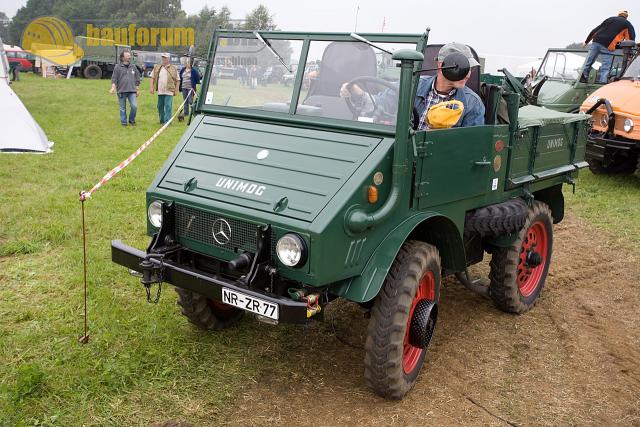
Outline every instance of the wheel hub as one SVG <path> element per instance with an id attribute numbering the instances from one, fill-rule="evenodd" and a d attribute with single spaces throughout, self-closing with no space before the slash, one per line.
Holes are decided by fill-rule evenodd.
<path id="1" fill-rule="evenodd" d="M 416 304 L 410 324 L 409 337 L 409 343 L 413 346 L 422 349 L 426 349 L 429 345 L 432 339 L 434 333 L 437 319 L 438 308 L 436 302 L 425 299 L 422 299 Z"/>
<path id="2" fill-rule="evenodd" d="M 525 264 L 528 267 L 535 267 L 539 266 L 542 262 L 542 257 L 539 252 L 533 251 L 534 250 L 529 250 L 526 255 Z"/>

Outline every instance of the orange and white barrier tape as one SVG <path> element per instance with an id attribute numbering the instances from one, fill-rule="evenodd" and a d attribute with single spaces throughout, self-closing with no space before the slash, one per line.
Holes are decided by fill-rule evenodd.
<path id="1" fill-rule="evenodd" d="M 93 193 L 95 192 L 118 173 L 126 167 L 142 153 L 170 124 L 182 110 L 185 104 L 190 97 L 188 96 L 178 108 L 172 117 L 157 131 L 133 153 L 126 159 L 119 164 L 110 171 L 95 185 L 88 191 L 80 191 L 80 201 L 84 201 L 92 196 Z M 195 94 L 195 90 L 191 89 L 190 95 Z"/>

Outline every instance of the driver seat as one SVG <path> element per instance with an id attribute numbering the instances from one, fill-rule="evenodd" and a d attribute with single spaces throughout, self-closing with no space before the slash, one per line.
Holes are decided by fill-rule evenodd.
<path id="1" fill-rule="evenodd" d="M 324 50 L 319 70 L 318 76 L 310 87 L 306 97 L 300 105 L 314 108 L 314 115 L 330 118 L 350 120 L 353 116 L 344 99 L 339 97 L 340 87 L 344 83 L 361 76 L 377 77 L 377 59 L 374 51 L 369 45 L 359 42 L 331 42 Z M 312 114 L 299 108 L 298 114 Z"/>
<path id="2" fill-rule="evenodd" d="M 321 95 L 338 97 L 342 83 L 349 81 L 357 77 L 364 76 L 370 76 L 375 77 L 377 74 L 377 62 L 375 53 L 371 47 L 359 41 L 357 42 L 332 42 L 324 50 L 317 79 L 310 88 L 307 96 Z"/>

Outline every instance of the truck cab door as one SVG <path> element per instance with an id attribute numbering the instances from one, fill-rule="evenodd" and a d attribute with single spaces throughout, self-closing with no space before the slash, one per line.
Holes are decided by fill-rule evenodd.
<path id="1" fill-rule="evenodd" d="M 421 131 L 415 135 L 416 172 L 415 177 L 414 202 L 421 209 L 459 200 L 472 198 L 484 195 L 493 188 L 497 183 L 492 182 L 494 149 L 494 126 L 476 126 L 474 127 Z"/>

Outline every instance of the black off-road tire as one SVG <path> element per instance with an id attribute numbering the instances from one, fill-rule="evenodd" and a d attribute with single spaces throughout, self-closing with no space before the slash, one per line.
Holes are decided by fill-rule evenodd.
<path id="1" fill-rule="evenodd" d="M 423 349 L 416 359 L 415 368 L 407 373 L 403 365 L 410 312 L 419 291 L 421 280 L 429 271 L 433 273 L 433 288 L 431 296 L 434 301 L 438 302 L 441 277 L 441 266 L 439 252 L 434 246 L 418 241 L 407 241 L 400 250 L 375 301 L 371 314 L 365 346 L 365 379 L 368 386 L 377 394 L 383 397 L 393 399 L 402 399 L 413 386 L 424 361 L 427 349 Z"/>
<path id="2" fill-rule="evenodd" d="M 188 290 L 176 287 L 175 289 L 178 295 L 177 303 L 181 308 L 182 314 L 193 324 L 199 328 L 205 330 L 220 330 L 228 328 L 234 325 L 243 316 L 243 310 L 216 302 L 198 293 Z"/>
<path id="3" fill-rule="evenodd" d="M 553 244 L 553 219 L 551 211 L 546 204 L 536 201 L 530 209 L 524 225 L 520 231 L 516 240 L 510 247 L 494 247 L 490 265 L 490 282 L 489 295 L 499 309 L 506 312 L 521 314 L 532 308 L 535 304 L 543 288 L 549 270 Z M 529 268 L 525 262 L 527 252 L 525 248 L 530 248 L 533 243 L 537 253 L 539 253 L 542 261 L 537 267 Z"/>
<path id="4" fill-rule="evenodd" d="M 99 65 L 94 64 L 90 64 L 83 70 L 83 74 L 85 78 L 90 79 L 101 79 L 102 75 L 102 70 Z"/>
<path id="5" fill-rule="evenodd" d="M 525 201 L 520 198 L 515 198 L 502 203 L 486 206 L 467 213 L 464 227 L 466 233 L 475 232 L 479 234 L 483 237 L 490 236 L 498 236 L 515 232 L 522 228 L 527 217 L 528 211 L 528 207 Z"/>
<path id="6" fill-rule="evenodd" d="M 635 171 L 634 170 L 634 175 L 638 178 L 640 179 L 640 153 L 638 153 L 637 156 L 637 163 Z"/>
<path id="7" fill-rule="evenodd" d="M 607 173 L 607 170 L 603 165 L 601 161 L 594 159 L 589 159 L 588 161 L 587 159 L 589 169 L 592 173 L 597 175 Z"/>
<path id="8" fill-rule="evenodd" d="M 637 164 L 635 157 L 619 156 L 612 160 L 606 167 L 600 160 L 592 159 L 587 160 L 591 172 L 595 174 L 625 174 L 632 173 L 636 170 Z"/>

